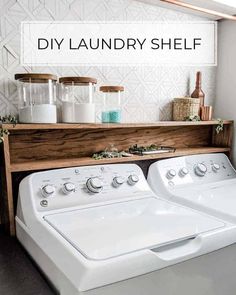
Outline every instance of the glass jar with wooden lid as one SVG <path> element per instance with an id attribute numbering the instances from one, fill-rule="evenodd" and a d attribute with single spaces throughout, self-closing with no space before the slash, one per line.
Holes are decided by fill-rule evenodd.
<path id="1" fill-rule="evenodd" d="M 99 91 L 103 92 L 103 106 L 102 110 L 101 119 L 102 123 L 120 123 L 121 121 L 121 94 L 124 90 L 124 86 L 101 86 Z"/>
<path id="2" fill-rule="evenodd" d="M 56 93 L 56 85 L 57 77 L 51 74 L 35 73 L 23 73 L 19 74 L 15 74 L 15 79 L 17 80 L 18 92 L 19 122 L 24 123 L 56 123 L 57 121 Z"/>
<path id="3" fill-rule="evenodd" d="M 94 78 L 88 77 L 80 77 L 76 76 L 74 77 L 63 77 L 59 78 L 59 82 L 61 86 L 62 111 L 62 121 L 68 123 L 95 123 L 95 108 L 94 99 L 95 85 L 98 81 Z"/>

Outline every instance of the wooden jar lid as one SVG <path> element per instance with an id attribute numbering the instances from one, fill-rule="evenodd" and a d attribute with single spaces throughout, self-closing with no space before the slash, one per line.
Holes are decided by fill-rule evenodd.
<path id="1" fill-rule="evenodd" d="M 122 86 L 101 86 L 100 89 L 100 91 L 105 92 L 115 92 L 124 91 L 124 87 Z"/>
<path id="2" fill-rule="evenodd" d="M 20 80 L 24 82 L 27 82 L 32 81 L 34 83 L 45 83 L 49 80 L 57 81 L 57 77 L 55 75 L 43 73 L 17 73 L 19 74 L 15 74 L 15 80 Z"/>
<path id="3" fill-rule="evenodd" d="M 59 83 L 70 84 L 74 83 L 75 85 L 78 84 L 90 84 L 88 83 L 96 84 L 97 82 L 98 81 L 94 78 L 90 77 L 80 77 L 77 76 L 73 77 L 60 77 L 59 79 Z"/>

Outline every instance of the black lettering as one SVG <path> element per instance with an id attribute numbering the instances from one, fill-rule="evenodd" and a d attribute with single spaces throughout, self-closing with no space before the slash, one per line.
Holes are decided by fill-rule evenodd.
<path id="1" fill-rule="evenodd" d="M 137 39 L 137 41 L 140 45 L 141 51 L 142 49 L 142 48 L 145 42 L 146 42 L 146 38 L 144 39 L 143 40 L 141 43 L 139 39 Z"/>
<path id="2" fill-rule="evenodd" d="M 177 50 L 182 50 L 182 41 L 181 43 L 182 39 L 183 38 L 175 38 L 174 41 L 174 49 Z M 178 47 L 179 46 L 181 47 Z"/>
<path id="3" fill-rule="evenodd" d="M 133 47 L 134 50 L 136 50 L 135 44 L 136 46 L 136 40 L 133 38 L 128 38 L 127 41 L 127 48 L 129 51 L 129 47 Z"/>
<path id="4" fill-rule="evenodd" d="M 48 48 L 49 43 L 47 39 L 42 38 L 38 38 L 38 50 L 44 50 Z M 42 44 L 43 41 L 47 43 L 46 44 L 44 48 Z"/>
<path id="5" fill-rule="evenodd" d="M 97 42 L 95 47 L 94 45 L 93 47 L 93 43 L 91 37 L 90 40 L 90 48 L 93 50 L 95 50 L 99 48 L 99 39 L 96 39 Z M 95 43 L 95 42 L 94 41 L 94 43 Z"/>
<path id="6" fill-rule="evenodd" d="M 80 41 L 79 46 L 78 44 L 78 49 L 80 49 L 80 47 L 85 47 L 88 51 L 88 47 L 83 37 Z"/>
<path id="7" fill-rule="evenodd" d="M 184 42 L 184 49 L 187 50 L 192 50 L 192 47 L 187 47 L 187 39 L 185 37 Z"/>
<path id="8" fill-rule="evenodd" d="M 159 41 L 159 39 L 155 38 L 151 40 L 151 44 L 155 46 L 151 46 L 151 50 L 152 49 L 156 50 L 160 48 Z"/>
<path id="9" fill-rule="evenodd" d="M 77 50 L 78 48 L 72 46 L 72 40 L 70 37 L 69 42 L 69 49 L 72 50 Z"/>
<path id="10" fill-rule="evenodd" d="M 163 50 L 165 45 L 169 46 L 169 50 L 171 50 L 171 39 L 170 37 L 168 42 L 164 42 L 163 38 L 161 41 L 161 49 Z"/>
<path id="11" fill-rule="evenodd" d="M 193 41 L 194 45 L 193 44 L 194 51 L 196 48 L 196 46 L 201 46 L 201 43 L 202 39 L 200 38 L 194 38 L 194 43 Z M 201 41 L 199 43 L 196 41 Z"/>
<path id="12" fill-rule="evenodd" d="M 58 47 L 58 50 L 60 50 L 60 47 L 62 43 L 64 40 L 64 39 L 63 37 L 59 43 L 58 41 L 55 37 L 54 39 Z"/>
<path id="13" fill-rule="evenodd" d="M 111 40 L 111 38 L 109 38 L 109 45 L 104 38 L 103 40 L 102 38 L 102 49 L 104 49 L 104 43 L 108 49 L 112 49 Z"/>
<path id="14" fill-rule="evenodd" d="M 114 49 L 116 50 L 120 50 L 124 48 L 125 44 L 124 40 L 120 38 L 115 38 L 114 41 Z M 119 41 L 123 44 L 119 46 L 121 46 L 122 47 L 118 47 L 117 42 Z"/>

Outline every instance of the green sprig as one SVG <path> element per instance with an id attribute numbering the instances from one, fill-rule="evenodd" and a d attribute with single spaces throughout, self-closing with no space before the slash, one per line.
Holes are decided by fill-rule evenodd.
<path id="1" fill-rule="evenodd" d="M 0 124 L 13 124 L 13 126 L 14 128 L 17 123 L 17 120 L 15 116 L 9 115 L 5 116 L 0 116 Z M 0 142 L 1 144 L 4 140 L 4 135 L 8 135 L 10 134 L 8 130 L 2 127 L 0 127 Z"/>
<path id="2" fill-rule="evenodd" d="M 218 118 L 218 120 L 217 118 L 218 124 L 215 129 L 217 134 L 218 134 L 224 130 L 224 124 L 222 119 Z"/>

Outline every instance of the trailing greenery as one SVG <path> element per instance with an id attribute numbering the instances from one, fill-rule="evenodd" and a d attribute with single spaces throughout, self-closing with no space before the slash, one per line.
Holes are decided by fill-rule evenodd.
<path id="1" fill-rule="evenodd" d="M 219 118 L 217 119 L 218 123 L 218 124 L 215 129 L 217 134 L 218 134 L 223 131 L 224 127 L 223 120 Z"/>
<path id="2" fill-rule="evenodd" d="M 195 115 L 197 116 L 195 116 L 191 115 L 193 116 L 189 116 L 184 119 L 187 121 L 191 121 L 196 122 L 197 121 L 201 121 L 200 116 Z"/>
<path id="3" fill-rule="evenodd" d="M 123 157 L 123 153 L 125 152 L 110 151 L 104 150 L 106 151 L 102 151 L 94 154 L 92 156 L 93 159 L 98 160 L 106 158 L 119 158 Z"/>
<path id="4" fill-rule="evenodd" d="M 17 120 L 15 116 L 9 115 L 5 116 L 0 116 L 0 124 L 13 124 L 13 128 L 17 123 Z M 0 143 L 2 143 L 4 139 L 4 135 L 8 135 L 9 133 L 9 132 L 5 127 L 4 129 L 1 125 L 0 130 Z"/>
<path id="5" fill-rule="evenodd" d="M 218 134 L 223 131 L 224 127 L 224 124 L 222 119 L 219 118 L 217 119 L 218 123 L 215 128 L 216 133 Z M 188 121 L 196 122 L 197 121 L 201 121 L 201 120 L 199 116 L 188 116 L 190 117 L 186 117 L 185 120 Z"/>

